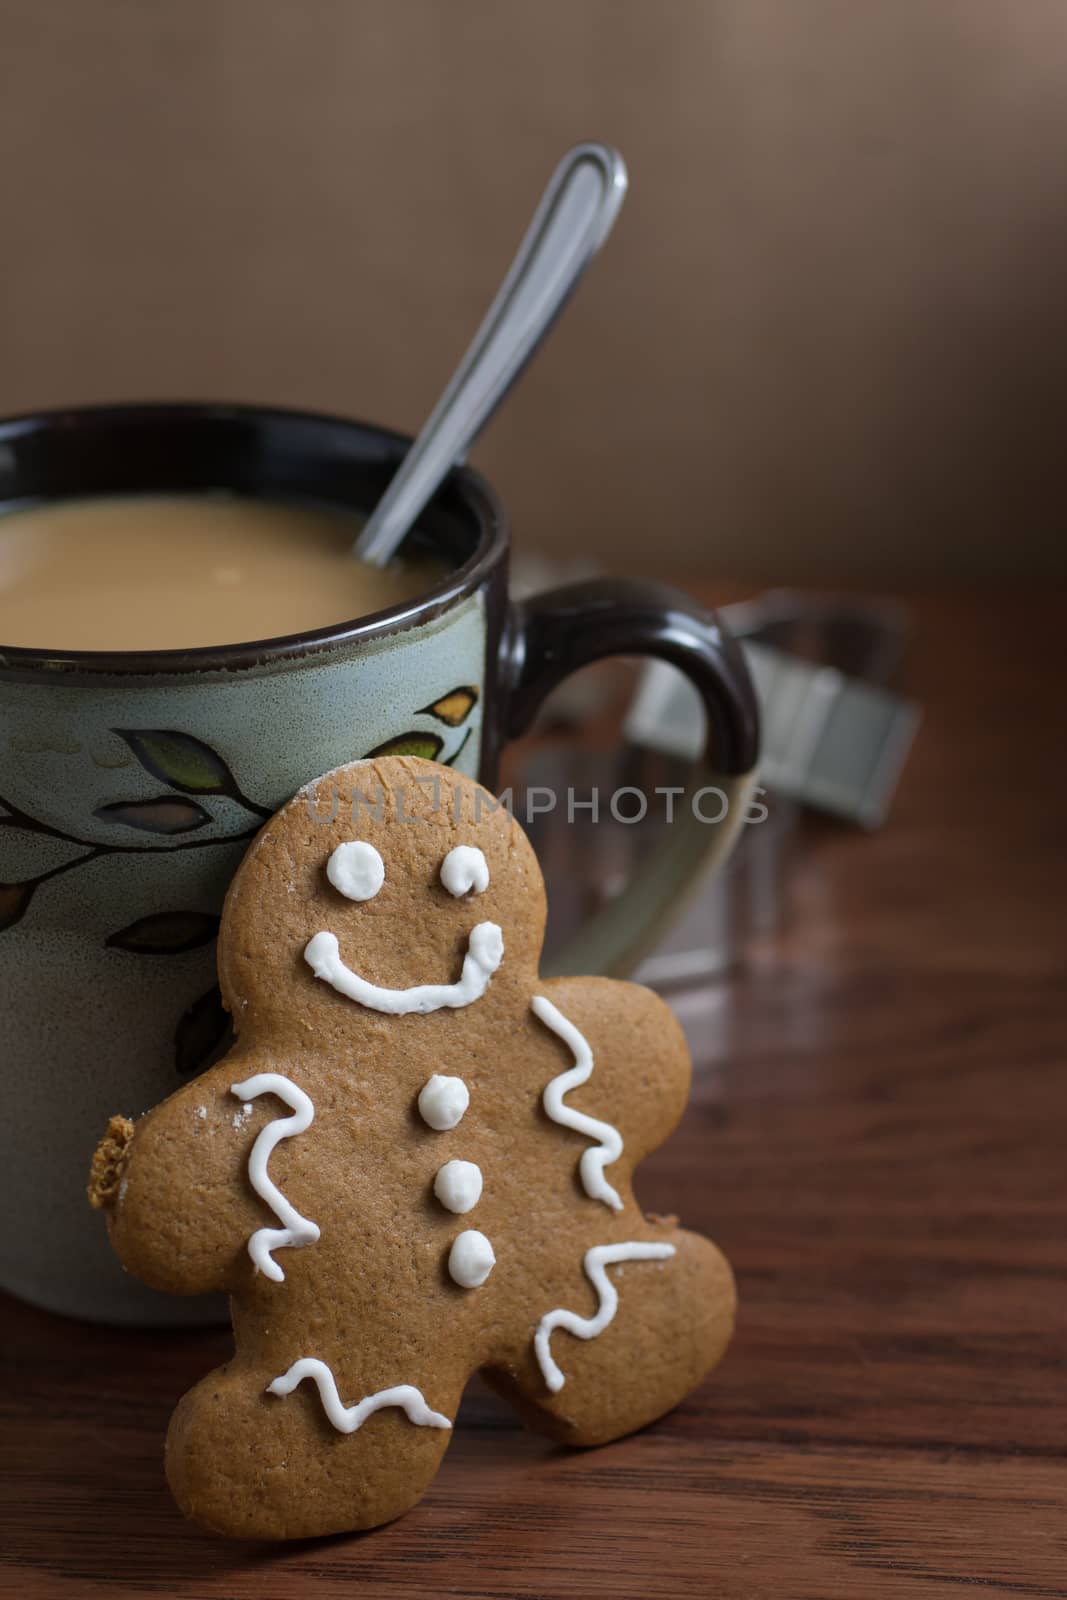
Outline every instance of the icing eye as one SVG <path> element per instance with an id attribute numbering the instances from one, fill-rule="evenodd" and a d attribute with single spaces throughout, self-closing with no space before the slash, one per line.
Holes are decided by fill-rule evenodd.
<path id="1" fill-rule="evenodd" d="M 462 845 L 454 848 L 445 856 L 440 869 L 440 879 L 443 886 L 452 896 L 459 897 L 472 891 L 476 894 L 484 893 L 489 884 L 489 872 L 484 853 L 476 847 Z"/>
<path id="2" fill-rule="evenodd" d="M 328 880 L 343 896 L 355 901 L 367 901 L 376 896 L 383 884 L 385 873 L 382 857 L 375 847 L 364 841 L 353 841 L 340 844 L 330 856 L 326 869 Z"/>

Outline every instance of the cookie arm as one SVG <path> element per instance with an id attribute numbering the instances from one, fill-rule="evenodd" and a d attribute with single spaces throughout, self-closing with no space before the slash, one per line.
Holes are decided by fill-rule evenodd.
<path id="1" fill-rule="evenodd" d="M 568 978 L 537 982 L 533 994 L 544 997 L 582 1035 L 592 1055 L 592 1070 L 585 1081 L 566 1091 L 566 1106 L 618 1128 L 624 1148 L 621 1166 L 627 1172 L 666 1140 L 682 1116 L 688 1097 L 691 1075 L 690 1059 L 684 1034 L 671 1009 L 654 993 L 638 985 L 604 978 Z M 561 1067 L 574 1059 L 572 1047 L 564 1046 Z M 605 1177 L 613 1182 L 611 1165 L 606 1166 Z"/>
<path id="2" fill-rule="evenodd" d="M 228 1290 L 238 1269 L 247 1270 L 247 1240 L 263 1220 L 260 1205 L 246 1183 L 248 1152 L 256 1130 L 253 1116 L 263 1123 L 270 1110 L 247 1112 L 230 1091 L 231 1082 L 247 1074 L 248 1064 L 222 1063 L 135 1122 L 113 1117 L 93 1159 L 89 1185 L 89 1201 L 105 1213 L 111 1242 L 125 1268 L 151 1287 L 178 1295 Z"/>

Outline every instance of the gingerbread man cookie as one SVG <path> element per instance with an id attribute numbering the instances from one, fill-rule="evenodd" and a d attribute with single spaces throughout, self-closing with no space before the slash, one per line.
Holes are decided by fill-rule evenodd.
<path id="1" fill-rule="evenodd" d="M 711 1243 L 639 1208 L 630 1189 L 634 1167 L 669 1135 L 686 1103 L 690 1066 L 683 1036 L 668 1007 L 643 988 L 604 979 L 538 977 L 545 908 L 541 874 L 524 832 L 485 790 L 459 774 L 417 759 L 389 758 L 340 768 L 296 796 L 254 841 L 228 893 L 219 943 L 220 982 L 238 1037 L 228 1056 L 134 1124 L 114 1118 L 94 1163 L 90 1197 L 105 1209 L 113 1244 L 126 1267 L 150 1285 L 179 1294 L 225 1290 L 232 1298 L 235 1356 L 181 1399 L 167 1435 L 166 1472 L 179 1505 L 198 1522 L 226 1534 L 260 1538 L 302 1537 L 371 1527 L 400 1515 L 420 1498 L 438 1469 L 468 1376 L 480 1369 L 530 1423 L 573 1445 L 597 1445 L 640 1427 L 675 1406 L 719 1359 L 731 1334 L 735 1300 L 729 1266 Z"/>

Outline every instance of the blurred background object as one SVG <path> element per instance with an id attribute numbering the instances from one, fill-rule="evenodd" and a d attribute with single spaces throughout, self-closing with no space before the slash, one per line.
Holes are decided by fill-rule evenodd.
<path id="1" fill-rule="evenodd" d="M 1067 188 L 1067 9 L 1057 0 L 899 0 L 879 7 L 848 0 L 693 0 L 667 5 L 640 0 L 310 0 L 300 7 L 277 0 L 3 0 L 3 294 L 0 312 L 0 411 L 113 398 L 224 397 L 333 409 L 413 430 L 469 339 L 552 165 L 566 146 L 591 135 L 616 143 L 630 166 L 633 192 L 608 252 L 474 456 L 510 505 L 521 545 L 636 570 L 659 569 L 784 582 L 851 576 L 1063 573 L 1061 422 L 1067 391 Z"/>
<path id="2" fill-rule="evenodd" d="M 714 877 L 696 882 L 686 907 L 635 974 L 641 981 L 674 992 L 726 974 L 761 937 L 781 931 L 789 919 L 789 866 L 810 833 L 804 823 L 817 815 L 874 831 L 885 822 L 921 716 L 918 704 L 893 692 L 910 631 L 908 612 L 899 605 L 844 596 L 819 598 L 783 589 L 721 607 L 719 614 L 742 644 L 762 710 L 760 779 L 736 850 Z M 683 674 L 663 663 L 611 662 L 580 672 L 552 693 L 532 733 L 504 754 L 504 779 L 552 886 L 544 951 L 551 970 L 584 921 L 616 897 L 671 821 L 676 801 L 704 741 L 703 711 Z M 514 586 L 523 593 L 577 576 L 574 566 L 550 567 L 518 558 Z M 707 790 L 699 814 L 712 820 L 722 791 Z"/>
<path id="3" fill-rule="evenodd" d="M 866 601 L 862 604 L 778 590 L 749 602 L 724 608 L 720 616 L 742 645 L 762 711 L 760 773 L 762 782 L 777 794 L 869 829 L 880 826 L 888 815 L 893 793 L 919 720 L 918 706 L 879 687 L 891 678 L 901 658 L 908 631 L 906 612 L 896 605 Z M 702 710 L 698 697 L 680 673 L 660 661 L 646 665 L 638 692 L 626 715 L 626 739 L 646 748 L 695 760 L 702 750 Z"/>

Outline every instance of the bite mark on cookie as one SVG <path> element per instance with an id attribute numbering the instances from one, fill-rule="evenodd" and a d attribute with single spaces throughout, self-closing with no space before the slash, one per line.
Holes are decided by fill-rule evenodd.
<path id="1" fill-rule="evenodd" d="M 117 1198 L 121 1198 L 122 1179 L 129 1147 L 134 1131 L 133 1123 L 123 1116 L 112 1116 L 109 1121 L 106 1132 L 93 1156 L 87 1192 L 90 1203 L 95 1209 L 103 1209 L 113 1204 Z"/>

